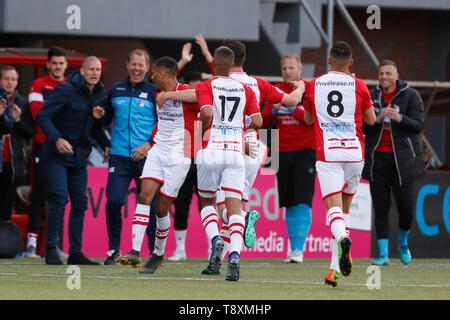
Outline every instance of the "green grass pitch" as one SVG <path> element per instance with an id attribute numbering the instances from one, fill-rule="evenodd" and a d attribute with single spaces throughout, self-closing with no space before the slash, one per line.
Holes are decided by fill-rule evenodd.
<path id="1" fill-rule="evenodd" d="M 163 300 L 226 300 L 230 299 L 261 300 L 332 300 L 336 299 L 351 300 L 446 300 L 450 299 L 450 259 L 413 259 L 410 265 L 405 266 L 397 259 L 391 259 L 391 265 L 379 268 L 379 288 L 369 289 L 368 284 L 377 285 L 369 268 L 371 259 L 355 259 L 352 274 L 348 277 L 340 277 L 339 284 L 336 288 L 323 284 L 323 280 L 328 270 L 329 259 L 307 259 L 301 264 L 284 264 L 281 259 L 242 259 L 241 264 L 241 273 L 239 282 L 225 282 L 226 262 L 222 267 L 220 276 L 207 276 L 200 273 L 207 264 L 206 259 L 189 259 L 184 262 L 166 262 L 152 275 L 140 275 L 138 270 L 130 266 L 80 266 L 79 282 L 75 281 L 68 265 L 56 266 L 47 266 L 43 259 L 17 259 L 0 259 L 0 300 Z M 94 259 L 102 263 L 104 259 Z M 79 289 L 75 288 L 78 282 Z"/>

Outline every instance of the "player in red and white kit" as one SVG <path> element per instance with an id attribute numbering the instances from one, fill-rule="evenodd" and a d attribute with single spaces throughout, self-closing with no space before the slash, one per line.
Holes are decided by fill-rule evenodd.
<path id="1" fill-rule="evenodd" d="M 340 41 L 334 44 L 330 51 L 330 72 L 311 81 L 311 90 L 306 94 L 304 119 L 307 124 L 314 124 L 317 157 L 316 168 L 323 198 L 327 211 L 327 223 L 330 227 L 333 236 L 332 259 L 329 272 L 325 278 L 325 283 L 336 286 L 339 272 L 344 276 L 348 276 L 352 271 L 351 246 L 351 241 L 347 232 L 350 205 L 359 183 L 364 163 L 364 145 L 362 129 L 362 120 L 371 125 L 375 123 L 375 116 L 370 95 L 367 87 L 363 81 L 349 74 L 349 68 L 353 62 L 351 48 L 347 43 Z"/>
<path id="2" fill-rule="evenodd" d="M 212 246 L 209 266 L 212 271 L 218 274 L 221 264 L 221 257 L 224 246 L 224 241 L 219 235 L 218 223 L 219 219 L 215 208 L 216 200 L 216 194 L 219 188 L 225 193 L 225 204 L 229 215 L 230 251 L 226 280 L 235 281 L 239 280 L 240 252 L 242 245 L 245 220 L 241 213 L 241 209 L 245 180 L 244 139 L 244 131 L 257 130 L 262 124 L 262 119 L 255 95 L 252 89 L 228 76 L 234 59 L 233 51 L 227 47 L 221 46 L 214 51 L 213 65 L 215 77 L 198 85 L 195 90 L 200 108 L 200 118 L 203 135 L 202 149 L 197 153 L 196 160 L 198 176 L 198 189 L 202 208 L 201 213 L 203 227 Z M 250 123 L 245 126 L 245 118 L 247 114 L 251 119 Z"/>
<path id="3" fill-rule="evenodd" d="M 254 91 L 259 107 L 264 103 L 282 103 L 288 106 L 296 106 L 300 101 L 304 91 L 304 85 L 303 81 L 294 83 L 298 86 L 293 87 L 288 94 L 278 89 L 265 80 L 251 76 L 244 72 L 243 66 L 246 56 L 246 47 L 241 41 L 234 39 L 225 39 L 222 43 L 222 45 L 231 49 L 234 54 L 234 62 L 230 73 L 230 77 L 243 83 L 250 87 Z M 242 200 L 246 203 L 249 199 L 250 192 L 260 167 L 262 166 L 267 155 L 267 147 L 263 142 L 259 140 L 259 130 L 252 132 L 246 133 L 244 139 L 247 150 L 245 158 L 245 186 Z M 242 209 L 242 213 L 246 220 L 246 226 L 244 236 L 244 243 L 249 249 L 253 246 L 256 240 L 256 235 L 254 227 L 259 215 L 255 209 L 246 213 Z M 218 209 L 224 223 L 221 230 L 221 234 L 226 240 L 229 236 L 227 211 L 224 205 L 224 196 L 222 191 L 218 191 L 217 202 Z M 205 269 L 203 273 L 208 274 L 209 269 Z M 250 118 L 246 117 L 246 123 L 248 124 Z M 224 256 L 227 250 L 224 250 Z"/>
<path id="4" fill-rule="evenodd" d="M 254 91 L 259 107 L 265 102 L 274 103 L 281 103 L 287 106 L 296 106 L 300 101 L 304 92 L 304 85 L 303 81 L 292 83 L 297 86 L 292 87 L 288 95 L 265 80 L 255 77 L 250 76 L 244 72 L 243 67 L 246 56 L 246 47 L 241 41 L 233 39 L 225 39 L 221 44 L 234 52 L 234 61 L 230 71 L 230 77 L 243 83 L 251 88 Z M 250 132 L 246 133 L 244 138 L 245 146 L 245 182 L 243 196 L 243 202 L 248 201 L 249 194 L 258 172 L 267 154 L 267 147 L 263 142 L 259 141 L 259 130 L 255 132 Z M 217 205 L 220 217 L 223 223 L 221 230 L 221 235 L 225 241 L 225 248 L 222 254 L 222 260 L 227 252 L 227 248 L 229 243 L 229 224 L 227 211 L 225 207 L 225 198 L 223 190 L 219 190 L 217 194 Z M 255 242 L 256 238 L 254 227 L 259 215 L 256 210 L 246 212 L 242 210 L 241 213 L 245 218 L 244 242 L 247 247 L 251 248 Z M 200 46 L 211 72 L 214 74 L 214 70 L 211 70 L 212 63 L 206 41 L 201 35 L 197 35 L 195 40 Z M 185 101 L 195 101 L 188 97 L 188 92 L 170 94 L 170 98 L 174 98 L 181 99 Z M 214 274 L 208 267 L 201 273 L 206 274 Z M 246 116 L 246 124 L 249 124 L 250 118 Z"/>
<path id="5" fill-rule="evenodd" d="M 163 260 L 166 242 L 171 223 L 168 210 L 173 201 L 177 197 L 179 189 L 183 183 L 191 165 L 191 159 L 193 152 L 194 122 L 199 111 L 197 104 L 192 104 L 174 100 L 168 100 L 157 108 L 158 121 L 153 133 L 153 145 L 148 153 L 141 177 L 141 189 L 132 225 L 132 249 L 127 255 L 119 257 L 118 261 L 123 264 L 130 264 L 136 267 L 140 265 L 140 251 L 147 226 L 149 222 L 150 204 L 158 191 L 159 194 L 156 201 L 156 211 L 157 217 L 155 241 L 155 248 L 146 264 L 140 269 L 140 273 L 154 273 Z M 179 91 L 192 89 L 188 86 L 177 82 L 176 77 L 178 68 L 175 60 L 169 57 L 161 57 L 155 61 L 152 67 L 152 80 L 157 90 L 166 91 Z"/>
<path id="6" fill-rule="evenodd" d="M 62 48 L 54 47 L 48 50 L 48 60 L 47 64 L 48 74 L 45 76 L 34 80 L 31 85 L 28 97 L 31 115 L 35 125 L 35 133 L 32 140 L 31 201 L 27 234 L 27 250 L 23 257 L 38 257 L 36 254 L 37 241 L 41 225 L 45 210 L 45 204 L 50 200 L 50 188 L 47 169 L 45 165 L 41 162 L 42 158 L 41 156 L 46 137 L 44 133 L 35 120 L 38 112 L 42 107 L 44 103 L 53 92 L 57 85 L 66 81 L 65 72 L 67 67 L 66 54 Z M 60 257 L 68 257 L 58 248 L 58 253 Z"/>

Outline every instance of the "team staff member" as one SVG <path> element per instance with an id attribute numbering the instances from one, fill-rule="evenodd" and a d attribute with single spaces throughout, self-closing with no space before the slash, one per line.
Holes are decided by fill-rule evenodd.
<path id="1" fill-rule="evenodd" d="M 41 161 L 42 157 L 43 148 L 46 138 L 44 133 L 36 121 L 36 116 L 57 85 L 66 81 L 65 72 L 67 68 L 66 53 L 62 48 L 56 47 L 52 47 L 48 52 L 47 69 L 49 73 L 45 76 L 34 80 L 30 88 L 28 99 L 32 118 L 35 124 L 35 132 L 32 142 L 31 197 L 31 206 L 29 212 L 29 220 L 27 230 L 27 248 L 23 257 L 38 257 L 36 254 L 37 241 L 41 226 L 42 220 L 44 216 L 45 206 L 50 200 L 50 190 L 48 174 L 46 165 Z M 58 254 L 62 258 L 67 256 L 57 247 Z"/>
<path id="2" fill-rule="evenodd" d="M 379 86 L 371 90 L 371 95 L 377 116 L 377 120 L 374 126 L 365 125 L 363 128 L 366 135 L 366 148 L 365 165 L 363 173 L 364 178 L 370 180 L 370 187 L 375 213 L 375 226 L 379 251 L 379 257 L 371 264 L 378 265 L 388 265 L 389 222 L 388 218 L 391 202 L 391 190 L 393 191 L 399 215 L 399 230 L 398 245 L 401 261 L 405 264 L 409 264 L 411 260 L 407 239 L 413 219 L 414 213 L 413 185 L 415 178 L 424 173 L 423 151 L 420 142 L 419 135 L 424 125 L 424 112 L 422 100 L 418 92 L 400 79 L 395 62 L 389 60 L 383 60 L 378 69 Z"/>
<path id="3" fill-rule="evenodd" d="M 263 109 L 262 114 L 264 121 L 264 128 L 270 127 L 274 121 L 279 132 L 279 167 L 277 172 L 279 207 L 286 207 L 286 226 L 291 246 L 291 250 L 285 262 L 298 263 L 303 262 L 303 248 L 312 222 L 311 211 L 312 201 L 314 193 L 316 172 L 315 168 L 316 154 L 315 149 L 314 128 L 305 124 L 304 117 L 303 98 L 298 105 L 293 107 L 287 107 L 280 104 L 266 105 Z M 284 82 L 274 85 L 286 93 L 292 92 L 295 88 L 292 83 L 301 80 L 302 64 L 299 56 L 291 54 L 281 57 L 281 72 Z M 309 82 L 305 81 L 305 93 L 309 87 Z"/>
<path id="4" fill-rule="evenodd" d="M 0 73 L 0 84 L 7 92 L 9 101 L 12 106 L 13 126 L 10 134 L 4 140 L 2 155 L 3 157 L 3 171 L 0 175 L 0 192 L 1 196 L 0 205 L 0 220 L 10 220 L 13 206 L 15 191 L 15 187 L 26 183 L 27 172 L 28 170 L 25 159 L 24 149 L 26 140 L 31 139 L 34 133 L 34 125 L 31 117 L 27 99 L 21 95 L 16 89 L 18 84 L 19 75 L 15 67 L 11 66 L 5 66 Z"/>
<path id="5" fill-rule="evenodd" d="M 52 94 L 37 115 L 36 120 L 46 135 L 46 140 L 43 152 L 43 158 L 48 168 L 51 192 L 46 239 L 46 247 L 47 251 L 45 259 L 47 264 L 63 264 L 56 253 L 57 239 L 57 231 L 61 223 L 68 196 L 70 196 L 71 204 L 69 223 L 69 251 L 68 264 L 99 264 L 90 260 L 82 254 L 82 242 L 84 215 L 88 203 L 87 192 L 87 159 L 92 149 L 89 139 L 91 135 L 105 151 L 105 154 L 109 153 L 109 142 L 99 120 L 104 113 L 104 109 L 99 107 L 107 95 L 100 79 L 101 73 L 101 64 L 98 58 L 91 56 L 85 59 L 80 70 L 71 74 L 66 82 L 57 86 Z"/>
<path id="6" fill-rule="evenodd" d="M 106 219 L 109 241 L 109 250 L 104 265 L 115 265 L 120 255 L 120 242 L 122 226 L 122 219 L 121 208 L 125 204 L 128 190 L 131 180 L 134 179 L 139 194 L 141 184 L 139 178 L 142 172 L 146 155 L 151 147 L 152 139 L 152 132 L 157 120 L 155 106 L 155 87 L 146 79 L 146 75 L 149 70 L 150 62 L 149 54 L 145 51 L 140 49 L 135 49 L 129 54 L 126 66 L 129 75 L 126 80 L 114 84 L 109 93 L 105 106 L 106 114 L 103 120 L 105 125 L 109 125 L 114 117 L 111 136 L 111 148 L 109 162 L 109 169 L 106 193 L 107 198 L 106 211 Z M 155 201 L 152 201 L 150 221 L 146 231 L 148 236 L 150 253 L 154 251 L 154 241 L 156 229 L 156 220 Z"/>
<path id="7" fill-rule="evenodd" d="M 12 112 L 10 106 L 9 108 L 8 96 L 7 92 L 1 87 L 0 88 L 0 147 L 2 150 L 3 146 L 3 134 L 6 134 L 10 132 L 13 124 L 12 117 Z M 0 151 L 0 174 L 2 171 L 2 156 Z"/>

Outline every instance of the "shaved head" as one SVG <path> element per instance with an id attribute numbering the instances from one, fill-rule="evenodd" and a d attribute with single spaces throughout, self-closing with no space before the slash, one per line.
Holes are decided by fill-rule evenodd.
<path id="1" fill-rule="evenodd" d="M 100 60 L 95 56 L 89 56 L 84 59 L 82 64 L 82 68 L 85 68 L 88 63 L 92 61 L 96 61 L 101 64 Z"/>
<path id="2" fill-rule="evenodd" d="M 229 48 L 224 46 L 220 46 L 215 50 L 213 58 L 213 63 L 215 74 L 226 75 L 228 75 L 233 64 L 234 59 L 234 55 L 233 51 Z"/>

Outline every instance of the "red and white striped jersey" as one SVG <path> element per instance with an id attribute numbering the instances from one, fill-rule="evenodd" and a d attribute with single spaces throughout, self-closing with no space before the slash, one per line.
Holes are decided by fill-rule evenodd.
<path id="1" fill-rule="evenodd" d="M 208 129 L 209 133 L 204 137 L 203 148 L 210 148 L 243 152 L 243 136 L 245 125 L 245 115 L 252 116 L 260 113 L 254 91 L 248 86 L 230 77 L 218 76 L 197 85 L 196 90 L 196 94 L 200 109 L 210 105 L 213 109 L 213 118 Z"/>
<path id="2" fill-rule="evenodd" d="M 184 154 L 184 158 L 192 158 L 194 155 L 194 123 L 198 118 L 199 106 L 194 103 L 186 103 L 181 101 L 169 100 L 161 108 L 157 107 L 158 122 L 154 130 L 153 139 L 154 143 L 165 149 L 169 152 L 174 152 L 177 154 Z M 193 89 L 187 85 L 178 83 L 174 91 L 179 91 Z"/>
<path id="3" fill-rule="evenodd" d="M 32 82 L 29 93 L 28 98 L 31 114 L 35 124 L 35 134 L 33 138 L 34 142 L 45 143 L 46 137 L 44 133 L 35 120 L 37 114 L 42 107 L 44 103 L 53 92 L 57 85 L 66 81 L 66 77 L 61 81 L 55 81 L 48 75 L 37 79 Z"/>
<path id="4" fill-rule="evenodd" d="M 280 90 L 265 80 L 256 77 L 250 76 L 244 72 L 231 72 L 230 77 L 250 87 L 254 91 L 258 106 L 265 102 L 274 103 L 280 103 L 283 97 L 284 92 Z M 253 132 L 249 133 L 245 135 L 245 139 L 250 140 L 254 139 L 257 140 L 259 131 L 258 129 L 257 133 Z M 251 122 L 251 118 L 248 116 L 246 116 L 245 121 L 245 125 L 248 126 Z"/>
<path id="5" fill-rule="evenodd" d="M 313 113 L 314 121 L 316 148 L 318 161 L 330 162 L 361 162 L 364 158 L 364 146 L 362 128 L 362 111 L 371 107 L 372 103 L 369 91 L 365 83 L 361 80 L 347 74 L 340 72 L 332 71 L 328 73 L 312 80 L 310 89 L 307 93 L 304 105 L 305 109 Z"/>

